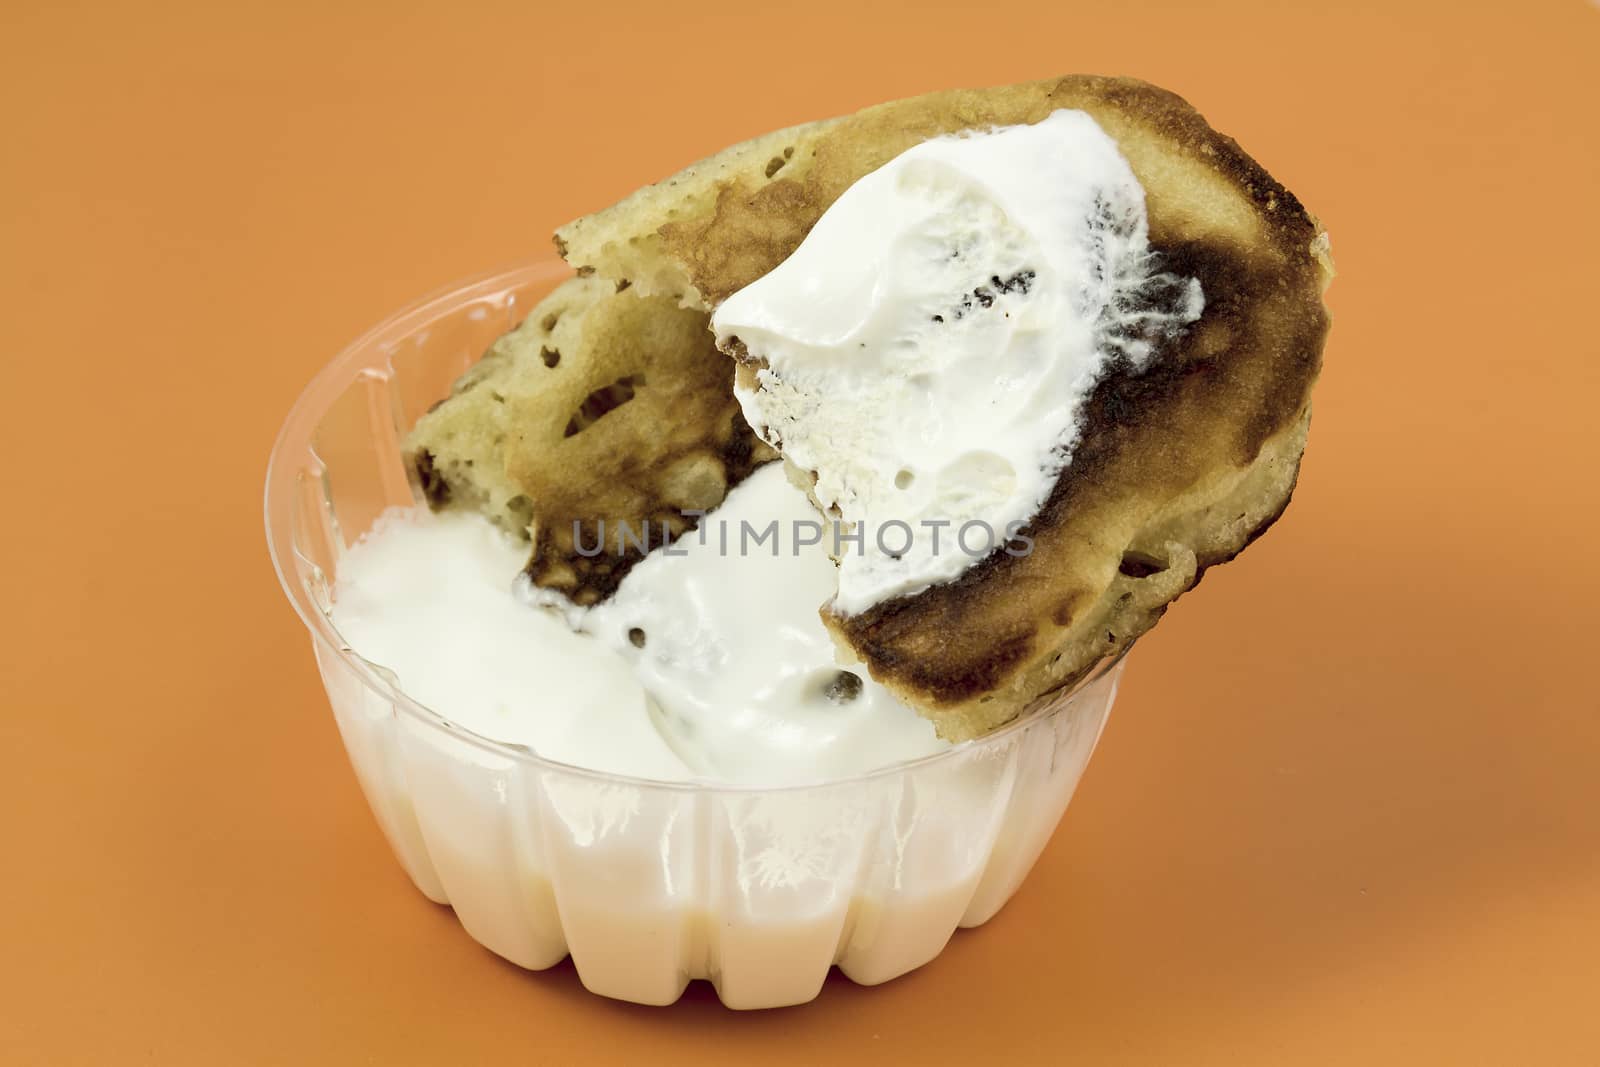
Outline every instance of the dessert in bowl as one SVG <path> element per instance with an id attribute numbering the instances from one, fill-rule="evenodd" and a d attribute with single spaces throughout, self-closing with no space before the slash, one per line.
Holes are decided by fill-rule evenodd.
<path id="1" fill-rule="evenodd" d="M 426 897 L 452 906 L 468 932 L 491 950 L 527 968 L 548 968 L 571 954 L 581 980 L 594 992 L 643 1003 L 670 1003 L 692 978 L 710 978 L 730 1007 L 761 1007 L 804 1002 L 817 994 L 831 964 L 861 983 L 884 981 L 932 959 L 957 927 L 987 921 L 1018 887 L 1062 814 L 1109 712 L 1122 665 L 1110 661 L 1081 686 L 983 739 L 835 780 L 766 787 L 693 779 L 666 752 L 655 765 L 661 779 L 571 765 L 474 730 L 425 705 L 397 684 L 395 671 L 359 656 L 334 624 L 339 564 L 391 508 L 415 512 L 420 505 L 401 450 L 409 424 L 471 363 L 570 271 L 559 263 L 539 263 L 480 278 L 401 312 L 346 350 L 306 389 L 274 449 L 267 490 L 268 536 L 285 589 L 307 627 L 340 732 L 365 795 L 398 860 Z M 540 693 L 535 708 L 559 716 L 587 677 Z M 611 760 L 628 739 L 611 734 Z"/>
<path id="2" fill-rule="evenodd" d="M 267 482 L 268 539 L 286 590 L 308 628 L 341 733 L 378 821 L 412 880 L 491 950 L 527 968 L 549 967 L 569 954 L 588 989 L 632 1001 L 669 1004 L 692 978 L 709 978 L 730 1007 L 766 1007 L 810 1000 L 834 963 L 856 982 L 882 982 L 933 959 L 956 928 L 986 922 L 1018 888 L 1068 803 L 1110 709 L 1127 647 L 1206 566 L 1230 557 L 1277 516 L 1294 481 L 1322 335 L 1326 240 L 1290 196 L 1174 98 L 1135 83 L 1066 78 L 1047 86 L 920 98 L 744 144 L 561 232 L 570 265 L 533 264 L 468 282 L 395 315 L 344 352 L 301 396 L 275 448 Z M 1186 162 L 1213 180 L 1209 207 L 1174 201 L 1161 177 Z M 919 534 L 977 522 L 995 536 L 942 558 Z M 1160 133 L 1174 147 L 1156 156 L 1129 130 Z M 963 445 L 956 415 L 976 404 L 982 417 Z M 875 535 L 889 525 L 912 533 L 899 547 Z M 1067 196 L 1039 197 L 1030 170 Z"/>

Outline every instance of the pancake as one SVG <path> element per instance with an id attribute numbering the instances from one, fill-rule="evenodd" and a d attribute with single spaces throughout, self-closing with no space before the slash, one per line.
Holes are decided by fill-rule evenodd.
<path id="1" fill-rule="evenodd" d="M 1151 245 L 1168 271 L 1200 281 L 1206 302 L 1198 322 L 1160 342 L 1144 370 L 1116 364 L 1092 387 L 1073 456 L 1023 533 L 1034 545 L 1025 557 L 996 550 L 952 580 L 845 616 L 823 605 L 823 619 L 843 648 L 952 740 L 980 735 L 1083 676 L 1144 632 L 1210 567 L 1233 558 L 1281 515 L 1295 486 L 1329 319 L 1321 297 L 1333 274 L 1326 233 L 1295 197 L 1177 95 L 1130 79 L 1073 76 L 1006 87 L 942 92 L 871 107 L 854 115 L 787 129 L 736 146 L 557 231 L 557 248 L 580 272 L 630 286 L 631 291 L 705 314 L 790 256 L 824 211 L 858 179 L 925 139 L 954 132 L 1037 122 L 1061 108 L 1085 110 L 1112 137 L 1144 189 Z"/>
<path id="2" fill-rule="evenodd" d="M 453 385 L 451 394 L 421 418 L 405 444 L 427 501 L 435 509 L 458 507 L 475 509 L 531 543 L 527 572 L 537 586 L 560 592 L 581 606 L 608 598 L 637 560 L 696 525 L 685 511 L 714 509 L 732 487 L 775 454 L 748 430 L 731 390 L 732 368 L 713 343 L 704 311 L 683 308 L 669 298 L 645 296 L 596 277 L 577 277 L 556 288 Z"/>

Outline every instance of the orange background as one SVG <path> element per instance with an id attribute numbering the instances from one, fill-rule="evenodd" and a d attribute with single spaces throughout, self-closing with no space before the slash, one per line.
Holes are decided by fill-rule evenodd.
<path id="1" fill-rule="evenodd" d="M 1597 308 L 1600 8 L 1584 0 L 1445 5 L 1103 4 L 932 2 L 890 10 L 866 3 L 504 6 L 65 4 L 11 1 L 0 16 L 0 352 L 4 360 L 4 710 L 0 733 L 0 1062 L 296 1062 L 737 1060 L 974 1062 L 988 1052 L 1091 1063 L 1597 1063 L 1600 1052 L 1600 705 L 1595 682 Z M 1122 701 L 1064 825 L 1015 902 L 924 970 L 876 989 L 833 978 L 810 1007 L 736 1016 L 698 984 L 671 1010 L 613 1004 L 583 993 L 569 965 L 529 975 L 490 956 L 412 888 L 386 850 L 346 764 L 301 628 L 274 584 L 261 533 L 259 498 L 268 444 L 301 385 L 348 340 L 401 303 L 453 279 L 545 250 L 550 228 L 737 138 L 939 86 L 1006 82 L 1076 70 L 1137 74 L 1181 91 L 1327 221 L 1341 273 L 1330 295 L 1336 318 L 1301 487 L 1284 521 L 1243 559 L 1211 576 L 1134 652 Z"/>

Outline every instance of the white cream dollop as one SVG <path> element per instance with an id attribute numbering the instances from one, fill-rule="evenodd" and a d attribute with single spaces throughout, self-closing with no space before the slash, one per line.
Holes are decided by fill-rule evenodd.
<path id="1" fill-rule="evenodd" d="M 571 630 L 558 617 L 528 608 L 513 595 L 512 580 L 526 561 L 527 547 L 476 513 L 432 513 L 419 509 L 389 512 L 339 560 L 331 619 L 340 636 L 363 658 L 390 671 L 406 694 L 450 721 L 484 737 L 528 748 L 544 757 L 579 766 L 647 778 L 681 779 L 689 776 L 681 759 L 654 729 L 645 689 L 608 648 Z"/>
<path id="2" fill-rule="evenodd" d="M 706 780 L 767 787 L 839 778 L 943 750 L 930 724 L 860 672 L 847 681 L 816 610 L 833 585 L 833 565 L 813 535 L 816 515 L 777 463 L 768 465 L 735 488 L 721 507 L 703 518 L 701 529 L 636 564 L 612 598 L 597 608 L 566 612 L 583 632 L 574 632 L 559 614 L 531 603 L 527 588 L 512 588 L 527 547 L 474 513 L 392 512 L 344 555 L 339 564 L 331 621 L 356 653 L 394 673 L 402 690 L 444 717 L 483 736 L 524 746 L 544 757 L 591 769 L 662 780 Z"/>
<path id="3" fill-rule="evenodd" d="M 931 725 L 868 676 L 863 666 L 844 667 L 817 611 L 833 587 L 835 572 L 817 515 L 802 492 L 789 482 L 779 462 L 756 471 L 693 531 L 669 547 L 657 548 L 629 572 L 612 598 L 581 614 L 578 624 L 625 657 L 659 709 L 657 725 L 676 751 L 701 775 L 720 780 L 776 785 L 850 775 L 944 749 Z"/>
<path id="4" fill-rule="evenodd" d="M 831 206 L 788 260 L 723 302 L 711 319 L 720 344 L 736 339 L 764 365 L 735 389 L 746 419 L 796 466 L 816 474 L 813 496 L 861 540 L 841 542 L 835 610 L 847 615 L 952 579 L 995 549 L 1026 550 L 1012 535 L 1037 514 L 1073 453 L 1084 399 L 1106 370 L 1118 360 L 1142 369 L 1156 339 L 1198 318 L 1204 302 L 1198 281 L 1160 273 L 1149 246 L 1143 190 L 1113 140 L 1083 111 L 1059 110 L 1038 123 L 928 140 L 857 181 Z"/>

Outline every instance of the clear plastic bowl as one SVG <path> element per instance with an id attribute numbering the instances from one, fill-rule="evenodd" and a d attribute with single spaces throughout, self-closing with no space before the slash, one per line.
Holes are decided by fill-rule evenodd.
<path id="1" fill-rule="evenodd" d="M 315 378 L 295 404 L 273 448 L 265 487 L 266 533 L 281 585 L 306 626 L 344 744 L 366 797 L 401 865 L 428 899 L 452 906 L 469 935 L 523 968 L 546 969 L 570 954 L 583 984 L 597 994 L 647 1004 L 670 1004 L 696 978 L 709 979 L 729 1008 L 758 1008 L 802 1003 L 816 997 L 832 964 L 857 983 L 882 983 L 933 960 L 956 929 L 987 922 L 1015 892 L 1054 830 L 1080 778 L 1112 706 L 1122 663 L 1103 662 L 1085 682 L 987 737 L 931 756 L 825 784 L 769 789 L 636 779 L 569 766 L 469 732 L 405 695 L 390 672 L 359 657 L 340 639 L 328 616 L 339 555 L 390 505 L 421 506 L 400 451 L 405 431 L 496 338 L 569 273 L 562 263 L 538 262 L 468 280 L 393 315 L 348 348 Z"/>

